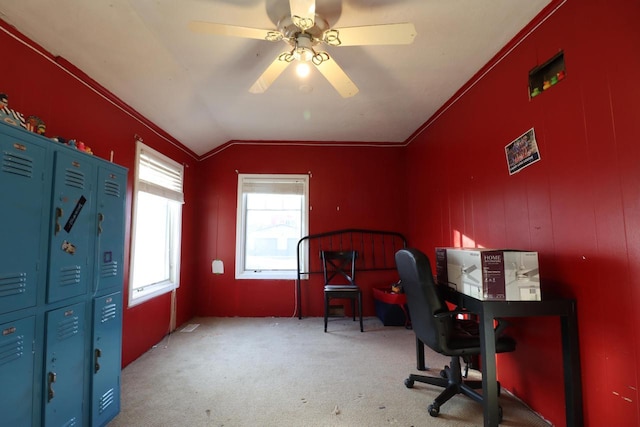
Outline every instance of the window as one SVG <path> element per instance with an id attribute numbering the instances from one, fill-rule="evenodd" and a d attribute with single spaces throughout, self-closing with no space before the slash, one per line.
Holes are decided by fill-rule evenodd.
<path id="1" fill-rule="evenodd" d="M 297 273 L 297 261 L 296 256 L 297 242 L 308 233 L 308 175 L 261 175 L 239 174 L 238 183 L 238 196 L 236 274 L 236 279 L 278 279 L 295 278 Z"/>
<path id="2" fill-rule="evenodd" d="M 181 217 L 183 200 L 183 166 L 138 141 L 136 157 L 136 170 L 134 194 L 134 210 L 132 250 L 129 305 L 135 305 L 161 294 L 171 291 L 179 286 L 181 227 Z"/>

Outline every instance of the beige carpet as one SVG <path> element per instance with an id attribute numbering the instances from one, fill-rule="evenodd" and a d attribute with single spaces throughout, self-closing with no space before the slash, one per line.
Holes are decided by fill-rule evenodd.
<path id="1" fill-rule="evenodd" d="M 467 427 L 483 425 L 482 406 L 459 394 L 441 407 L 440 417 L 429 417 L 426 408 L 441 389 L 417 383 L 412 390 L 404 387 L 404 380 L 410 372 L 416 372 L 414 334 L 402 327 L 384 327 L 376 317 L 365 319 L 365 333 L 360 333 L 357 324 L 346 318 L 330 319 L 329 332 L 323 333 L 322 318 L 196 318 L 188 323 L 200 325 L 191 332 L 182 332 L 184 325 L 125 369 L 122 376 L 122 411 L 108 427 L 241 426 L 285 427 L 364 426 L 432 426 Z M 501 402 L 504 412 L 503 426 L 545 426 L 549 425 L 508 393 L 503 392 Z M 426 348 L 426 361 L 435 376 L 448 360 Z"/>

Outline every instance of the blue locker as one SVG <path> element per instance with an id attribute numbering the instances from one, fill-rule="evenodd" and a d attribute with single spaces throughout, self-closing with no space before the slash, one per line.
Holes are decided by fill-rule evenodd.
<path id="1" fill-rule="evenodd" d="M 124 242 L 127 169 L 62 145 L 23 129 L 0 122 L 0 295 L 0 426 L 39 427 L 104 426 L 120 412 L 120 384 Z"/>
<path id="2" fill-rule="evenodd" d="M 92 365 L 93 374 L 91 387 L 92 391 L 91 425 L 96 427 L 105 425 L 120 412 L 120 390 L 121 356 L 122 308 L 122 295 L 120 291 L 106 296 L 94 298 L 93 317 L 93 342 L 91 354 L 93 358 Z"/>
<path id="3" fill-rule="evenodd" d="M 49 282 L 47 290 L 47 299 L 49 303 L 84 294 L 88 291 L 91 280 L 92 266 L 89 261 L 94 255 L 93 238 L 94 234 L 93 199 L 93 188 L 96 178 L 94 164 L 87 156 L 65 150 L 55 152 L 54 179 L 51 212 L 51 230 L 49 262 Z"/>
<path id="4" fill-rule="evenodd" d="M 98 166 L 98 182 L 96 190 L 97 206 L 97 258 L 99 267 L 95 274 L 96 278 L 94 293 L 100 294 L 109 291 L 121 289 L 123 282 L 125 217 L 124 212 L 125 205 L 127 170 L 116 165 Z"/>
<path id="5" fill-rule="evenodd" d="M 84 370 L 85 332 L 85 302 L 75 304 L 47 312 L 46 318 L 45 364 L 43 398 L 45 426 L 81 426 L 83 422 Z"/>
<path id="6" fill-rule="evenodd" d="M 46 274 L 46 264 L 43 249 L 46 249 L 46 221 L 43 216 L 48 210 L 49 190 L 45 185 L 45 166 L 47 152 L 45 147 L 15 136 L 14 133 L 0 134 L 0 201 L 0 234 L 3 240 L 0 249 L 0 314 L 35 306 L 37 297 L 37 289 L 43 288 Z"/>
<path id="7" fill-rule="evenodd" d="M 0 325 L 0 378 L 4 387 L 0 387 L 0 412 L 2 425 L 17 427 L 32 427 L 33 417 L 34 354 L 35 326 L 35 318 L 32 316 Z"/>

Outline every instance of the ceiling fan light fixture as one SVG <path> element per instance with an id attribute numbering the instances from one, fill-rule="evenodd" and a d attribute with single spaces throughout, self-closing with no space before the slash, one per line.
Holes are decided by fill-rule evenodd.
<path id="1" fill-rule="evenodd" d="M 315 55 L 315 53 L 313 49 L 307 48 L 296 48 L 293 53 L 295 58 L 299 60 L 304 62 L 308 62 L 312 60 L 312 59 Z"/>
<path id="2" fill-rule="evenodd" d="M 195 32 L 225 35 L 276 42 L 283 41 L 288 45 L 288 51 L 279 54 L 248 90 L 252 93 L 264 93 L 294 59 L 310 68 L 310 61 L 343 98 L 352 97 L 360 91 L 341 67 L 327 52 L 316 50 L 321 43 L 332 47 L 341 46 L 402 45 L 412 43 L 416 35 L 415 26 L 411 23 L 401 23 L 358 26 L 338 29 L 330 28 L 327 20 L 315 13 L 316 0 L 289 0 L 290 13 L 282 17 L 276 25 L 277 30 L 270 30 L 196 21 L 192 21 L 188 26 Z M 298 72 L 304 73 L 301 67 Z"/>
<path id="3" fill-rule="evenodd" d="M 309 62 L 300 62 L 296 67 L 296 74 L 301 78 L 305 78 L 309 75 L 310 71 L 310 67 L 308 63 Z"/>
<path id="4" fill-rule="evenodd" d="M 313 48 L 313 41 L 309 35 L 302 33 L 297 36 L 295 40 L 295 44 L 293 53 L 295 58 L 301 61 L 311 61 L 316 54 Z"/>

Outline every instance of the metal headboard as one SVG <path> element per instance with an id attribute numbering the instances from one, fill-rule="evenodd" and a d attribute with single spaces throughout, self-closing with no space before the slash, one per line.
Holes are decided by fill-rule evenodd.
<path id="1" fill-rule="evenodd" d="M 400 232 L 363 229 L 343 229 L 305 236 L 297 242 L 297 274 L 296 285 L 298 318 L 302 319 L 301 280 L 311 274 L 320 274 L 324 272 L 319 253 L 324 250 L 356 250 L 358 254 L 356 265 L 356 271 L 379 271 L 396 269 L 395 254 L 399 249 L 408 247 L 406 239 Z"/>

